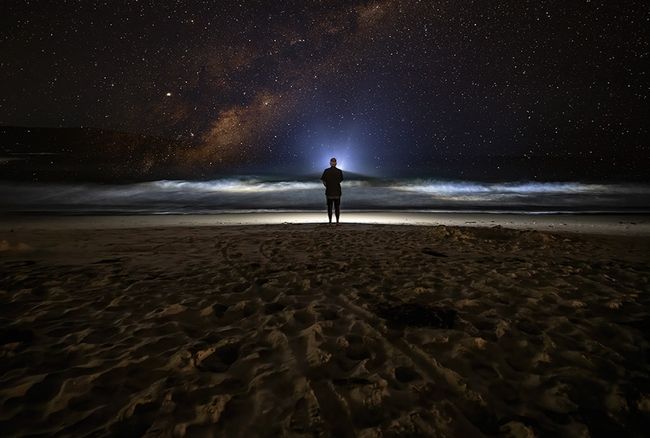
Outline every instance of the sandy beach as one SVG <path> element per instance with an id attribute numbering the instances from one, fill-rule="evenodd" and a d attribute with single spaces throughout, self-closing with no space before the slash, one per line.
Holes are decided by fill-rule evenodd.
<path id="1" fill-rule="evenodd" d="M 245 216 L 76 218 L 0 218 L 0 427 L 3 436 L 51 435 L 74 436 L 450 436 L 644 436 L 650 423 L 650 231 L 645 217 L 546 217 L 483 215 L 391 220 L 389 213 L 335 226 L 279 217 Z"/>

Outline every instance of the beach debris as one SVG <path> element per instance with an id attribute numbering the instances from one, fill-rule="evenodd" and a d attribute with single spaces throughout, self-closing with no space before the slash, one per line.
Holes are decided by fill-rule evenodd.
<path id="1" fill-rule="evenodd" d="M 457 311 L 453 308 L 412 303 L 396 304 L 380 303 L 375 306 L 375 313 L 379 316 L 385 319 L 393 326 L 406 326 L 431 327 L 441 329 L 452 329 L 456 319 Z"/>

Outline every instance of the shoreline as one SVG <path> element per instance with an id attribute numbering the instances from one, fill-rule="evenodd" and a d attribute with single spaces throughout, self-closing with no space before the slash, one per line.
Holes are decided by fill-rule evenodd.
<path id="1" fill-rule="evenodd" d="M 522 214 L 500 213 L 441 213 L 402 211 L 343 211 L 341 217 L 341 226 L 366 225 L 450 226 L 467 227 L 493 227 L 498 226 L 510 229 L 589 234 L 650 236 L 650 215 L 628 214 Z M 24 215 L 0 214 L 0 231 L 39 229 L 117 229 L 163 227 L 247 226 L 258 225 L 308 225 L 327 224 L 326 212 L 302 211 L 199 214 L 91 215 Z"/>

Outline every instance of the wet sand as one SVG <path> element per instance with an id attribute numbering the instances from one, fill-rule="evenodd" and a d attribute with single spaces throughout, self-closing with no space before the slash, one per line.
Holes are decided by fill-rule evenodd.
<path id="1" fill-rule="evenodd" d="M 405 225 L 480 227 L 489 227 L 500 226 L 513 229 L 596 234 L 650 236 L 650 215 L 631 214 L 531 214 L 477 213 L 448 213 L 408 211 L 343 211 L 342 223 L 349 224 Z M 285 212 L 271 212 L 169 215 L 110 215 L 96 216 L 0 215 L 0 230 L 25 229 L 94 229 L 215 226 L 252 225 L 321 224 L 326 220 L 326 213 L 309 211 L 287 211 Z"/>
<path id="2" fill-rule="evenodd" d="M 446 217 L 460 224 L 414 226 L 370 223 L 346 223 L 339 226 L 311 223 L 236 225 L 243 218 L 205 217 L 1 218 L 0 229 L 0 429 L 6 437 L 36 434 L 146 436 L 475 436 L 486 435 L 643 436 L 650 418 L 650 282 L 650 238 L 644 218 L 579 219 L 558 217 L 556 222 L 524 215 L 516 219 L 481 216 Z"/>

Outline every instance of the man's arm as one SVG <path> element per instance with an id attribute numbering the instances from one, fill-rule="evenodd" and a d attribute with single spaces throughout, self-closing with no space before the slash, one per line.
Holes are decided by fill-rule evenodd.
<path id="1" fill-rule="evenodd" d="M 321 180 L 324 186 L 327 187 L 327 185 L 325 181 L 326 171 L 324 171 L 321 177 Z"/>

